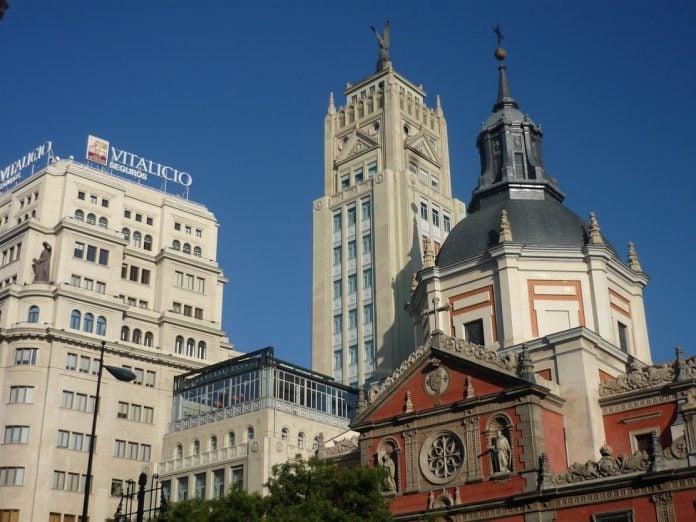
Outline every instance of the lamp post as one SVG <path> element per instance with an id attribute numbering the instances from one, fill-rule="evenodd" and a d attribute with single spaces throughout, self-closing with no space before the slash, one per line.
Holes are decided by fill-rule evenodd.
<path id="1" fill-rule="evenodd" d="M 97 418 L 100 401 L 100 389 L 102 377 L 104 354 L 106 342 L 102 341 L 101 345 L 96 394 L 92 422 L 91 436 L 89 443 L 89 449 L 87 471 L 85 482 L 82 518 L 82 522 L 88 522 L 89 498 L 90 492 L 94 450 L 94 444 L 96 433 Z M 126 382 L 133 381 L 137 376 L 131 371 L 123 368 L 112 366 L 106 366 L 106 369 L 118 380 Z"/>

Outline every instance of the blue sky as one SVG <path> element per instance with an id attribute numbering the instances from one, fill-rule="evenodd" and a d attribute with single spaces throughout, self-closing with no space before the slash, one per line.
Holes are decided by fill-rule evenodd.
<path id="1" fill-rule="evenodd" d="M 323 123 L 330 90 L 341 105 L 346 82 L 355 82 L 373 72 L 378 50 L 369 25 L 381 26 L 386 18 L 392 19 L 392 61 L 396 70 L 426 89 L 430 106 L 439 93 L 448 123 L 454 194 L 468 202 L 479 172 L 475 138 L 495 99 L 497 77 L 492 26 L 499 22 L 504 31 L 512 93 L 526 113 L 543 126 L 545 165 L 567 195 L 566 204 L 583 217 L 596 211 L 602 230 L 624 257 L 628 240 L 634 240 L 644 269 L 652 278 L 644 294 L 653 355 L 658 362 L 673 357 L 674 345 L 681 344 L 689 355 L 696 352 L 689 325 L 696 310 L 695 234 L 692 198 L 696 187 L 693 136 L 696 39 L 692 35 L 696 4 L 691 1 L 650 2 L 644 1 L 356 1 L 348 3 L 310 1 L 54 0 L 12 0 L 0 27 L 0 169 L 49 138 L 58 155 L 83 158 L 87 134 L 101 136 L 126 149 L 193 174 L 190 198 L 212 209 L 220 223 L 218 260 L 230 280 L 225 291 L 223 328 L 241 351 L 273 345 L 279 357 L 304 365 L 311 364 L 311 205 L 323 192 Z"/>

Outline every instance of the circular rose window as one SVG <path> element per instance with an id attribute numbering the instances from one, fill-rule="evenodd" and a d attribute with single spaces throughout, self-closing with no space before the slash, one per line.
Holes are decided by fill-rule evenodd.
<path id="1" fill-rule="evenodd" d="M 451 432 L 439 432 L 428 437 L 423 446 L 420 453 L 420 463 L 421 471 L 430 482 L 438 484 L 443 484 L 448 482 L 453 479 L 462 466 L 464 461 L 464 451 L 461 441 L 458 436 Z"/>

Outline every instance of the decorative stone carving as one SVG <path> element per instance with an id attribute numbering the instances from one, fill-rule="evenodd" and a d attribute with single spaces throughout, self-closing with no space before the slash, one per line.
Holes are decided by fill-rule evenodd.
<path id="1" fill-rule="evenodd" d="M 629 268 L 636 272 L 642 272 L 642 268 L 640 264 L 638 256 L 633 242 L 628 242 L 628 260 Z"/>
<path id="2" fill-rule="evenodd" d="M 426 375 L 424 382 L 424 390 L 431 396 L 438 396 L 445 392 L 449 386 L 450 380 L 450 375 L 449 371 L 446 367 L 442 366 L 441 361 L 434 357 L 429 360 L 429 366 L 433 368 Z"/>
<path id="3" fill-rule="evenodd" d="M 356 435 L 352 437 L 347 437 L 337 441 L 331 446 L 324 446 L 323 450 L 325 456 L 335 456 L 340 455 L 351 452 L 355 450 L 359 447 L 359 437 Z"/>
<path id="4" fill-rule="evenodd" d="M 465 393 L 464 397 L 465 399 L 469 399 L 474 398 L 475 394 L 473 383 L 471 376 L 467 376 L 466 378 Z"/>
<path id="5" fill-rule="evenodd" d="M 512 233 L 510 224 L 507 212 L 504 208 L 501 212 L 501 217 L 499 233 L 499 243 L 509 242 L 513 241 Z"/>
<path id="6" fill-rule="evenodd" d="M 43 242 L 43 249 L 38 259 L 35 257 L 32 261 L 32 267 L 34 274 L 33 282 L 43 282 L 48 283 L 50 279 L 50 261 L 52 249 L 48 242 Z"/>
<path id="7" fill-rule="evenodd" d="M 567 472 L 561 474 L 555 475 L 552 480 L 554 484 L 573 483 L 586 480 L 591 480 L 606 477 L 647 470 L 650 464 L 650 460 L 648 454 L 643 451 L 638 451 L 629 456 L 622 454 L 616 459 L 611 457 L 612 449 L 606 445 L 600 449 L 601 459 L 598 461 L 588 461 L 584 464 L 576 463 L 570 466 Z"/>
<path id="8" fill-rule="evenodd" d="M 600 228 L 594 212 L 591 212 L 590 214 L 588 230 L 589 234 L 589 244 L 596 245 L 603 245 L 604 243 L 600 232 Z"/>
<path id="9" fill-rule="evenodd" d="M 388 493 L 396 493 L 398 490 L 398 477 L 397 473 L 398 451 L 398 446 L 396 442 L 392 440 L 386 440 L 380 444 L 377 455 L 378 465 L 386 470 L 385 478 L 382 487 L 383 492 Z"/>
<path id="10" fill-rule="evenodd" d="M 411 391 L 407 391 L 405 396 L 404 409 L 404 413 L 409 413 L 413 412 L 413 408 L 412 395 Z"/>
<path id="11" fill-rule="evenodd" d="M 480 361 L 503 370 L 512 375 L 517 365 L 517 355 L 510 353 L 500 357 L 496 351 L 487 350 L 483 347 L 468 342 L 462 339 L 457 339 L 449 336 L 441 332 L 433 332 L 430 339 L 430 343 L 433 347 L 447 351 L 453 352 L 466 358 L 478 359 Z"/>
<path id="12" fill-rule="evenodd" d="M 391 376 L 386 378 L 382 383 L 372 386 L 367 393 L 367 402 L 372 403 L 377 397 L 391 386 L 395 380 L 413 364 L 421 358 L 426 351 L 426 346 L 421 346 L 412 353 L 409 356 L 392 374 Z"/>
<path id="13" fill-rule="evenodd" d="M 435 484 L 444 484 L 452 480 L 461 469 L 464 461 L 464 451 L 462 443 L 459 437 L 451 431 L 440 431 L 429 436 L 423 444 L 420 454 L 420 463 L 421 471 L 427 480 Z"/>
<path id="14" fill-rule="evenodd" d="M 629 372 L 623 375 L 619 375 L 615 380 L 601 382 L 599 390 L 600 396 L 605 396 L 632 390 L 645 388 L 664 384 L 672 382 L 675 376 L 675 372 L 672 363 L 664 363 L 659 365 L 647 366 L 641 366 L 635 362 L 631 364 Z M 696 371 L 696 363 L 695 358 L 691 358 L 690 368 Z"/>
<path id="15" fill-rule="evenodd" d="M 494 474 L 502 473 L 506 474 L 513 470 L 514 455 L 511 443 L 510 424 L 509 420 L 503 416 L 497 416 L 491 420 L 488 427 L 489 451 L 491 458 L 491 468 Z"/>
<path id="16" fill-rule="evenodd" d="M 429 268 L 434 266 L 434 261 L 435 257 L 434 252 L 432 245 L 432 241 L 428 238 L 425 238 L 424 242 L 423 261 L 423 268 Z"/>

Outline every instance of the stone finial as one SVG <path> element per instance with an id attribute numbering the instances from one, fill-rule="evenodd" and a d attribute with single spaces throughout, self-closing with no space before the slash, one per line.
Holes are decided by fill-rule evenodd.
<path id="1" fill-rule="evenodd" d="M 411 391 L 407 391 L 406 393 L 404 405 L 404 413 L 410 413 L 414 411 Z"/>
<path id="2" fill-rule="evenodd" d="M 333 92 L 330 92 L 328 110 L 328 114 L 335 114 L 336 111 L 334 103 L 334 97 Z"/>
<path id="3" fill-rule="evenodd" d="M 466 378 L 465 399 L 469 399 L 474 397 L 475 395 L 473 384 L 471 376 L 467 376 Z"/>
<path id="4" fill-rule="evenodd" d="M 439 94 L 437 94 L 436 97 L 436 111 L 438 114 L 442 114 L 443 111 L 442 110 L 441 99 Z"/>
<path id="5" fill-rule="evenodd" d="M 462 503 L 459 487 L 456 487 L 455 490 L 455 499 L 454 501 L 455 505 L 461 505 Z"/>
<path id="6" fill-rule="evenodd" d="M 508 242 L 513 241 L 511 228 L 507 212 L 504 208 L 501 212 L 500 228 L 499 235 L 499 243 Z"/>
<path id="7" fill-rule="evenodd" d="M 423 264 L 423 268 L 429 268 L 435 266 L 434 259 L 435 259 L 433 247 L 432 242 L 428 237 L 424 241 Z"/>
<path id="8" fill-rule="evenodd" d="M 600 231 L 600 227 L 594 212 L 591 212 L 589 222 L 589 244 L 596 245 L 603 245 L 604 243 Z"/>
<path id="9" fill-rule="evenodd" d="M 433 509 L 434 505 L 434 494 L 432 490 L 429 492 L 428 499 L 428 509 Z"/>
<path id="10" fill-rule="evenodd" d="M 519 377 L 530 382 L 534 383 L 535 379 L 534 368 L 531 357 L 529 353 L 529 349 L 527 345 L 523 344 L 521 353 L 518 361 L 518 373 Z"/>
<path id="11" fill-rule="evenodd" d="M 411 293 L 414 293 L 417 288 L 418 284 L 417 277 L 417 273 L 414 272 L 412 275 L 411 285 L 410 289 Z"/>
<path id="12" fill-rule="evenodd" d="M 676 356 L 675 367 L 676 379 L 677 381 L 686 380 L 689 378 L 689 374 L 688 367 L 683 351 L 682 347 L 678 346 L 675 349 Z"/>
<path id="13" fill-rule="evenodd" d="M 364 410 L 367 405 L 365 390 L 360 389 L 358 395 L 358 399 L 356 405 L 356 413 L 359 414 Z"/>
<path id="14" fill-rule="evenodd" d="M 666 468 L 665 467 L 663 449 L 661 443 L 660 438 L 657 432 L 653 431 L 651 435 L 652 455 L 650 455 L 651 461 L 651 471 L 660 471 Z"/>
<path id="15" fill-rule="evenodd" d="M 628 260 L 629 268 L 636 272 L 642 272 L 642 268 L 639 261 L 639 258 L 636 252 L 635 247 L 633 242 L 628 242 Z"/>

